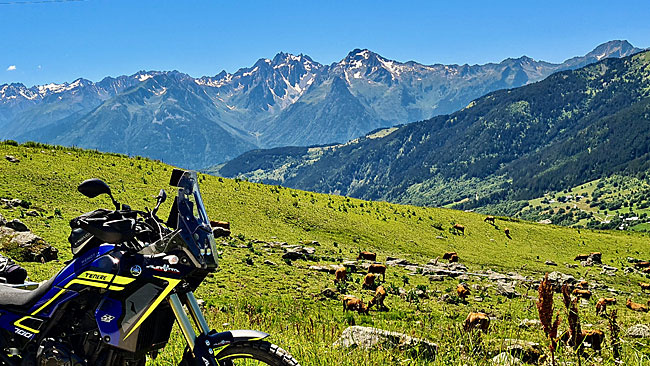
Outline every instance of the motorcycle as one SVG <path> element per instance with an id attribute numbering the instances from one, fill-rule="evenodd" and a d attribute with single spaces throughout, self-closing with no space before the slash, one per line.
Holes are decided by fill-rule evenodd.
<path id="1" fill-rule="evenodd" d="M 116 201 L 106 183 L 98 179 L 89 179 L 78 185 L 78 191 L 90 199 L 106 193 L 112 201 L 116 210 L 98 209 L 70 220 L 72 232 L 69 238 L 74 258 L 56 275 L 32 291 L 0 284 L 0 364 L 12 366 L 78 366 L 97 365 L 144 366 L 148 356 L 154 358 L 168 342 L 175 321 L 187 343 L 179 366 L 228 366 L 255 364 L 279 366 L 299 366 L 298 362 L 286 351 L 266 341 L 268 334 L 253 330 L 234 330 L 219 332 L 210 328 L 193 293 L 207 276 L 218 268 L 214 234 L 204 206 L 195 172 L 173 169 L 170 184 L 178 189 L 168 220 L 164 222 L 156 214 L 167 197 L 166 191 L 160 190 L 154 210 L 138 211 Z"/>

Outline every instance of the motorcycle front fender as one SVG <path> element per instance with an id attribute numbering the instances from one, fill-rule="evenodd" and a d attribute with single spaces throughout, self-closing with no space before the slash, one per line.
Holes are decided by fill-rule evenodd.
<path id="1" fill-rule="evenodd" d="M 218 366 L 217 359 L 219 353 L 230 345 L 240 342 L 253 341 L 258 341 L 269 337 L 269 334 L 254 330 L 233 330 L 217 333 L 214 329 L 210 333 L 197 336 L 193 352 L 186 352 L 184 356 L 182 365 Z"/>

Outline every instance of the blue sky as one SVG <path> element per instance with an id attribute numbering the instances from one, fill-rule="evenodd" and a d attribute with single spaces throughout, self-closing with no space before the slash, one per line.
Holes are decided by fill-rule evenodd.
<path id="1" fill-rule="evenodd" d="M 81 77 L 96 81 L 108 75 L 131 74 L 140 70 L 178 70 L 194 76 L 213 75 L 224 69 L 230 72 L 251 65 L 259 58 L 270 58 L 280 51 L 309 54 L 314 60 L 327 64 L 338 61 L 354 48 L 368 48 L 388 58 L 400 61 L 414 60 L 424 64 L 443 63 L 475 63 L 498 62 L 505 58 L 526 55 L 536 59 L 558 62 L 570 57 L 587 53 L 600 43 L 614 39 L 626 39 L 638 47 L 650 47 L 650 8 L 645 1 L 610 2 L 599 1 L 468 1 L 463 2 L 354 0 L 314 2 L 310 1 L 98 0 L 27 4 L 14 4 L 25 0 L 0 0 L 0 83 L 19 82 L 29 85 L 68 81 Z"/>

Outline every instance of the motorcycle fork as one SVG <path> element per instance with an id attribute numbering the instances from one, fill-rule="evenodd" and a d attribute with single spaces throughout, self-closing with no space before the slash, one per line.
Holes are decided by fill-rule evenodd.
<path id="1" fill-rule="evenodd" d="M 190 320 L 183 306 L 184 304 L 188 310 L 191 317 L 199 331 L 203 335 L 207 335 L 210 331 L 208 324 L 201 310 L 195 297 L 192 292 L 187 292 L 184 297 L 182 302 L 178 294 L 171 294 L 168 299 L 168 301 L 175 315 L 176 319 L 183 334 L 191 351 L 194 351 L 197 336 Z"/>

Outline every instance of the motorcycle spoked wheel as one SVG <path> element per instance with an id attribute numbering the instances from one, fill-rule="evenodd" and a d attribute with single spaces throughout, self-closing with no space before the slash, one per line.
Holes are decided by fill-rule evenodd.
<path id="1" fill-rule="evenodd" d="M 244 342 L 233 344 L 221 351 L 217 356 L 218 362 L 220 366 L 260 366 L 264 365 L 273 366 L 300 366 L 299 362 L 295 359 L 286 351 L 274 344 L 264 341 L 257 341 L 253 342 Z M 184 360 L 179 366 L 190 365 L 190 363 Z"/>

